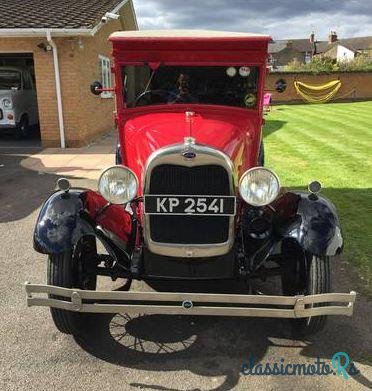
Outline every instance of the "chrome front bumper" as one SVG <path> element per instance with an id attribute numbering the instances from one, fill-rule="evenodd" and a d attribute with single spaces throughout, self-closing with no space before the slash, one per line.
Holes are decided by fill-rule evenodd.
<path id="1" fill-rule="evenodd" d="M 153 292 L 95 291 L 63 288 L 56 286 L 26 283 L 25 288 L 27 295 L 27 306 L 45 306 L 78 312 L 93 313 L 130 313 L 153 314 L 229 316 L 260 317 L 289 318 L 299 318 L 324 315 L 342 315 L 351 316 L 353 312 L 353 307 L 356 297 L 356 292 L 344 293 L 332 293 L 303 296 L 280 296 L 221 294 Z M 58 296 L 58 298 L 40 297 L 40 294 Z M 314 307 L 312 304 L 324 304 Z"/>

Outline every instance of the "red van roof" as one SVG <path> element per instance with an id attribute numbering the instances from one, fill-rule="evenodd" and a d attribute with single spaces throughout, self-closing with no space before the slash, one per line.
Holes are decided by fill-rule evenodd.
<path id="1" fill-rule="evenodd" d="M 271 37 L 267 35 L 257 34 L 242 32 L 214 31 L 208 30 L 142 30 L 138 31 L 121 31 L 113 33 L 110 37 L 111 41 L 134 39 L 138 40 L 157 39 L 165 39 L 170 40 L 182 38 L 183 39 L 218 39 L 251 40 L 259 40 L 270 41 Z"/>
<path id="2" fill-rule="evenodd" d="M 261 65 L 266 62 L 268 44 L 271 40 L 271 36 L 257 34 L 220 31 L 194 30 L 143 30 L 139 31 L 122 31 L 113 33 L 110 38 L 113 44 L 113 54 L 116 60 L 121 63 L 152 62 L 183 63 L 205 63 L 229 63 L 244 64 L 249 63 Z"/>

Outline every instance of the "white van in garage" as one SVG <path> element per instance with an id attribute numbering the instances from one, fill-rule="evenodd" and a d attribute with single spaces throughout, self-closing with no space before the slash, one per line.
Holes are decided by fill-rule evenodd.
<path id="1" fill-rule="evenodd" d="M 29 70 L 20 67 L 0 66 L 0 132 L 4 129 L 14 129 L 20 136 L 27 136 L 30 126 L 35 126 L 38 122 L 38 113 L 36 89 Z"/>

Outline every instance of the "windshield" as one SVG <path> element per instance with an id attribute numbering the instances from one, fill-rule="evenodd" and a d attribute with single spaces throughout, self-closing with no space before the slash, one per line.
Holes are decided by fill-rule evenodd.
<path id="1" fill-rule="evenodd" d="M 252 108 L 256 108 L 257 100 L 258 76 L 258 67 L 250 66 L 161 66 L 155 70 L 151 70 L 147 65 L 142 66 L 127 66 L 123 68 L 124 97 L 128 107 L 162 104 L 194 103 Z"/>
<path id="2" fill-rule="evenodd" d="M 19 89 L 21 86 L 21 76 L 20 72 L 16 71 L 6 70 L 0 70 L 0 90 L 11 90 L 9 89 L 15 88 Z"/>

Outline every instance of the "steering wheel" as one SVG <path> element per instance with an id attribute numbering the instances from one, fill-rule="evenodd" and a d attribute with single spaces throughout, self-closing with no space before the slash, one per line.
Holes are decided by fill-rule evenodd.
<path id="1" fill-rule="evenodd" d="M 174 99 L 167 103 L 173 104 L 178 103 L 190 103 L 189 101 L 185 100 L 181 94 L 176 94 L 172 93 L 172 96 Z"/>
<path id="2" fill-rule="evenodd" d="M 164 102 L 161 103 L 169 103 L 169 98 L 174 99 L 177 97 L 177 94 L 173 92 L 159 89 L 160 90 L 149 90 L 145 91 L 138 96 L 135 101 L 134 107 L 139 106 L 147 105 L 152 103 L 152 95 L 162 98 Z"/>

